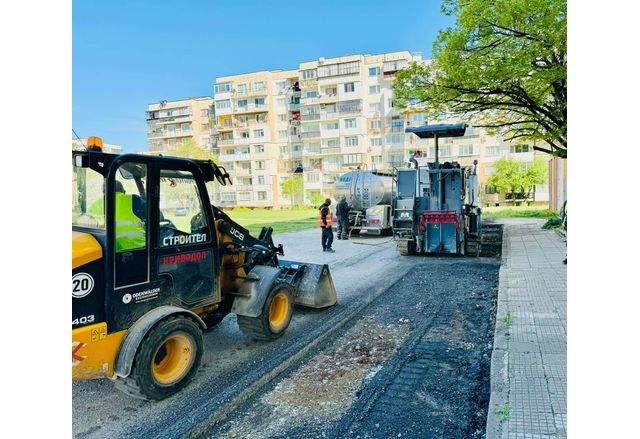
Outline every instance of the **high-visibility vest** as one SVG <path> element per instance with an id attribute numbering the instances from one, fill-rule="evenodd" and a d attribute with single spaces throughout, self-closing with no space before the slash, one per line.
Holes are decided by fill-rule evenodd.
<path id="1" fill-rule="evenodd" d="M 116 192 L 115 219 L 116 252 L 119 252 L 146 247 L 146 232 L 144 224 L 139 217 L 134 214 L 133 209 L 133 196 Z"/>
<path id="2" fill-rule="evenodd" d="M 326 225 L 327 226 L 331 226 L 332 224 L 332 217 L 331 212 L 328 206 L 327 205 Z M 324 206 L 319 209 L 319 211 L 318 222 L 320 226 L 321 227 L 325 227 L 325 225 L 322 219 L 322 210 Z"/>

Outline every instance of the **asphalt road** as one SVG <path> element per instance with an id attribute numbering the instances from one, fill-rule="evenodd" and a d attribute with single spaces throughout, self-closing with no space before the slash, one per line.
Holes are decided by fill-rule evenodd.
<path id="1" fill-rule="evenodd" d="M 188 387 L 172 397 L 158 402 L 145 402 L 128 396 L 118 391 L 109 380 L 73 383 L 73 433 L 75 438 L 144 438 L 179 437 L 189 433 L 206 431 L 210 424 L 226 410 L 252 396 L 251 392 L 274 377 L 283 370 L 283 365 L 340 325 L 363 305 L 367 304 L 395 283 L 413 266 L 426 260 L 419 257 L 400 257 L 395 248 L 395 243 L 387 237 L 358 238 L 359 244 L 354 241 L 334 241 L 335 253 L 323 253 L 320 244 L 320 231 L 316 229 L 283 234 L 275 237 L 276 244 L 282 243 L 285 250 L 285 259 L 329 264 L 338 296 L 338 305 L 328 310 L 296 310 L 291 325 L 284 336 L 272 343 L 255 342 L 243 335 L 237 327 L 235 318 L 232 314 L 216 327 L 206 332 L 204 338 L 205 351 L 200 369 Z"/>

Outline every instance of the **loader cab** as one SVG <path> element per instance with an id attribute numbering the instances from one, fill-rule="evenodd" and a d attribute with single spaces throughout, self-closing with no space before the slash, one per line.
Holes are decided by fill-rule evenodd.
<path id="1" fill-rule="evenodd" d="M 76 251 L 75 241 L 76 237 L 90 242 L 95 254 L 99 250 L 100 256 L 86 264 L 74 262 L 74 275 L 83 273 L 92 278 L 94 286 L 91 293 L 73 300 L 73 306 L 74 329 L 81 326 L 80 319 L 87 316 L 94 316 L 86 324 L 105 321 L 110 332 L 129 328 L 136 320 L 149 311 L 162 305 L 173 305 L 189 309 L 215 304 L 221 301 L 219 274 L 220 259 L 212 209 L 205 183 L 214 179 L 214 172 L 207 167 L 208 163 L 169 157 L 158 157 L 130 154 L 117 155 L 93 151 L 75 151 L 73 155 L 74 179 L 74 203 L 73 219 L 74 241 L 74 259 Z"/>

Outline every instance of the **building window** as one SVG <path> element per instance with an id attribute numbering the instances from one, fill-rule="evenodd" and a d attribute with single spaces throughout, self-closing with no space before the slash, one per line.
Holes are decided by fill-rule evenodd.
<path id="1" fill-rule="evenodd" d="M 237 87 L 237 91 L 240 93 L 246 93 L 247 89 L 247 85 L 243 83 L 244 84 L 238 84 Z"/>
<path id="2" fill-rule="evenodd" d="M 245 201 L 243 202 L 251 201 L 251 192 L 238 192 L 238 201 Z"/>
<path id="3" fill-rule="evenodd" d="M 248 139 L 250 137 L 249 132 L 250 131 L 244 131 L 240 133 L 241 137 L 241 138 Z"/>
<path id="4" fill-rule="evenodd" d="M 387 107 L 389 108 L 393 108 L 393 101 L 390 97 L 388 100 L 387 98 Z"/>
<path id="5" fill-rule="evenodd" d="M 345 146 L 357 146 L 358 144 L 358 137 L 354 136 L 352 137 L 345 137 Z"/>
<path id="6" fill-rule="evenodd" d="M 287 120 L 287 115 L 285 114 L 279 114 L 278 117 L 278 121 L 281 122 L 286 122 Z"/>
<path id="7" fill-rule="evenodd" d="M 276 105 L 280 107 L 284 107 L 286 104 L 286 99 L 284 98 L 277 98 L 276 101 Z"/>
<path id="8" fill-rule="evenodd" d="M 258 106 L 264 106 L 265 104 L 265 98 L 255 98 L 254 101 L 255 105 Z"/>
<path id="9" fill-rule="evenodd" d="M 236 194 L 234 193 L 224 193 L 224 192 L 220 194 L 220 200 L 223 202 L 235 202 L 236 200 Z"/>
<path id="10" fill-rule="evenodd" d="M 267 198 L 267 193 L 264 191 L 258 191 L 257 194 L 258 200 L 261 201 L 265 201 Z"/>
<path id="11" fill-rule="evenodd" d="M 257 130 L 253 130 L 253 137 L 256 138 L 264 137 L 264 130 L 262 129 L 255 129 Z"/>
<path id="12" fill-rule="evenodd" d="M 346 164 L 358 164 L 362 163 L 362 154 L 345 154 L 343 157 L 343 163 Z"/>
<path id="13" fill-rule="evenodd" d="M 403 143 L 404 136 L 401 134 L 389 134 L 391 135 L 387 135 L 387 141 L 386 139 L 387 144 L 399 144 Z"/>
<path id="14" fill-rule="evenodd" d="M 231 107 L 231 105 L 230 100 L 223 100 L 219 101 L 216 101 L 215 105 L 216 109 L 227 109 Z"/>
<path id="15" fill-rule="evenodd" d="M 264 170 L 265 168 L 265 162 L 263 161 L 256 161 L 255 164 L 255 169 L 260 170 Z"/>
<path id="16" fill-rule="evenodd" d="M 280 146 L 280 154 L 287 154 L 289 153 L 289 149 L 287 145 L 282 145 L 284 146 Z"/>
<path id="17" fill-rule="evenodd" d="M 288 131 L 286 130 L 279 130 L 278 133 L 278 137 L 281 138 L 285 138 L 287 137 Z"/>
<path id="18" fill-rule="evenodd" d="M 254 145 L 254 153 L 264 153 L 265 149 L 264 150 L 264 145 Z"/>
<path id="19" fill-rule="evenodd" d="M 351 82 L 349 83 L 345 83 L 344 86 L 344 91 L 348 93 L 350 92 L 354 92 L 355 90 L 355 83 Z"/>
<path id="20" fill-rule="evenodd" d="M 520 144 L 516 145 L 510 145 L 510 153 L 525 153 L 530 152 L 530 148 L 529 145 L 525 144 Z"/>
<path id="21" fill-rule="evenodd" d="M 486 157 L 487 156 L 498 156 L 500 151 L 500 150 L 499 146 L 487 146 L 485 150 Z"/>
<path id="22" fill-rule="evenodd" d="M 309 183 L 315 183 L 319 182 L 319 174 L 317 173 L 307 173 L 305 174 L 306 178 L 306 181 Z"/>
<path id="23" fill-rule="evenodd" d="M 254 91 L 260 91 L 265 90 L 266 86 L 265 82 L 261 81 L 257 82 L 254 82 L 253 87 Z"/>
<path id="24" fill-rule="evenodd" d="M 380 73 L 380 68 L 378 67 L 372 67 L 370 68 L 369 69 L 369 76 L 378 76 Z"/>
<path id="25" fill-rule="evenodd" d="M 238 116 L 238 119 L 239 123 L 244 125 L 248 124 L 249 116 L 245 115 L 240 115 L 242 116 Z"/>
<path id="26" fill-rule="evenodd" d="M 238 100 L 237 104 L 238 108 L 245 108 L 247 105 L 247 100 Z"/>
<path id="27" fill-rule="evenodd" d="M 318 95 L 317 91 L 309 91 L 306 93 L 306 97 L 309 98 L 316 98 Z"/>
<path id="28" fill-rule="evenodd" d="M 370 129 L 381 129 L 382 127 L 382 121 L 380 120 L 371 120 L 370 123 Z"/>
<path id="29" fill-rule="evenodd" d="M 339 147 L 339 140 L 337 139 L 328 139 L 326 142 L 326 146 L 329 147 Z"/>
<path id="30" fill-rule="evenodd" d="M 215 89 L 215 94 L 230 92 L 232 88 L 232 86 L 231 82 L 226 82 L 224 83 L 215 84 L 214 90 Z"/>
<path id="31" fill-rule="evenodd" d="M 371 146 L 382 146 L 382 138 L 378 137 L 370 138 Z"/>
<path id="32" fill-rule="evenodd" d="M 470 144 L 466 144 L 468 145 L 458 145 L 458 155 L 461 156 L 472 156 L 474 153 L 474 145 Z"/>
<path id="33" fill-rule="evenodd" d="M 330 122 L 325 125 L 327 130 L 330 130 L 339 129 L 339 123 L 337 122 Z"/>
<path id="34" fill-rule="evenodd" d="M 369 87 L 369 93 L 372 94 L 376 94 L 380 93 L 380 86 L 378 85 L 374 85 Z"/>
<path id="35" fill-rule="evenodd" d="M 308 70 L 304 70 L 300 73 L 302 73 L 302 79 L 304 80 L 315 79 L 316 77 L 316 69 L 310 69 Z"/>
<path id="36" fill-rule="evenodd" d="M 499 192 L 496 187 L 487 185 L 485 185 L 485 193 L 489 195 L 494 194 L 498 194 Z"/>
<path id="37" fill-rule="evenodd" d="M 265 123 L 266 121 L 266 115 L 264 114 L 257 114 L 255 118 L 257 124 L 258 123 Z"/>
<path id="38" fill-rule="evenodd" d="M 377 167 L 378 166 L 382 165 L 382 156 L 371 156 L 371 160 L 373 165 Z"/>
<path id="39" fill-rule="evenodd" d="M 328 96 L 333 96 L 337 94 L 337 88 L 335 87 L 331 87 L 324 89 L 323 93 Z"/>
<path id="40" fill-rule="evenodd" d="M 201 117 L 208 117 L 209 115 L 209 110 L 207 109 L 201 109 Z"/>
<path id="41" fill-rule="evenodd" d="M 412 122 L 416 122 L 420 123 L 424 122 L 425 118 L 425 115 L 422 113 L 415 113 L 417 114 L 412 114 L 411 119 Z"/>
<path id="42" fill-rule="evenodd" d="M 326 113 L 336 113 L 336 105 L 334 104 L 330 105 L 323 106 Z"/>
<path id="43" fill-rule="evenodd" d="M 357 125 L 355 117 L 351 119 L 344 119 L 344 122 L 345 128 L 356 128 Z"/>
<path id="44" fill-rule="evenodd" d="M 381 110 L 381 104 L 379 103 L 371 103 L 373 104 L 369 104 L 369 110 L 372 112 L 380 112 Z"/>

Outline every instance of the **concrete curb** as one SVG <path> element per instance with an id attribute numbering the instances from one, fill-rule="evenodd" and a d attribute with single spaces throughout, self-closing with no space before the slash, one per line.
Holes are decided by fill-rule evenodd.
<path id="1" fill-rule="evenodd" d="M 509 314 L 508 302 L 507 263 L 510 257 L 509 242 L 511 226 L 505 224 L 503 230 L 501 265 L 499 273 L 498 299 L 492 356 L 491 357 L 490 386 L 490 400 L 487 414 L 486 433 L 486 439 L 507 439 L 508 430 L 504 426 L 504 421 L 498 413 L 499 410 L 503 410 L 509 404 L 508 349 L 509 325 L 505 323 L 505 319 Z"/>

